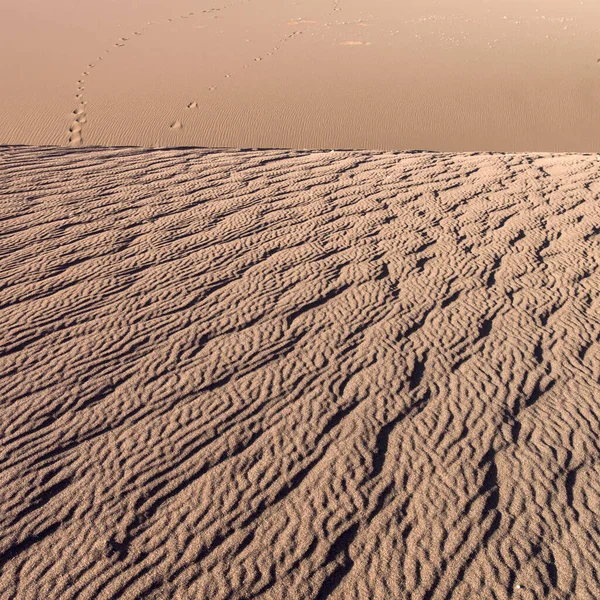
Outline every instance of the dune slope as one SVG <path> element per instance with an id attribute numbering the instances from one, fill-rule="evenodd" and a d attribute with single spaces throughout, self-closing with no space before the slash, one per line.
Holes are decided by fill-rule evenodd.
<path id="1" fill-rule="evenodd" d="M 8 148 L 0 149 L 0 395 L 1 401 L 0 598 L 238 598 L 591 599 L 600 597 L 599 337 L 600 183 L 598 162 L 592 156 L 270 151 Z"/>

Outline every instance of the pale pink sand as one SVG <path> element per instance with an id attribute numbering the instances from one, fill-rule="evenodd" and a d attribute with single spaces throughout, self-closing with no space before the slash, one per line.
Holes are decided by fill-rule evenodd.
<path id="1" fill-rule="evenodd" d="M 256 0 L 104 0 L 4 0 L 0 22 L 0 144 L 341 148 L 595 152 L 600 146 L 600 3 L 596 0 L 443 0 L 400 1 L 384 0 Z"/>

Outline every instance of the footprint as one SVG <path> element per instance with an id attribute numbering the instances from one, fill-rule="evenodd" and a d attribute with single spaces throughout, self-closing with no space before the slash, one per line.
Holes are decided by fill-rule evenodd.
<path id="1" fill-rule="evenodd" d="M 69 140 L 69 145 L 72 146 L 77 146 L 81 145 L 82 141 L 82 136 L 78 133 L 70 135 Z"/>
<path id="2" fill-rule="evenodd" d="M 170 128 L 176 130 L 181 130 L 183 127 L 182 123 L 178 120 L 171 124 Z"/>
<path id="3" fill-rule="evenodd" d="M 82 142 L 82 130 L 81 123 L 85 121 L 85 117 L 83 111 L 80 109 L 75 109 L 74 113 L 77 117 L 70 126 L 69 131 L 69 135 L 68 142 L 70 146 L 79 146 Z"/>
<path id="4" fill-rule="evenodd" d="M 198 107 L 197 101 L 196 103 L 195 101 L 190 103 L 187 106 L 188 109 L 197 109 Z"/>

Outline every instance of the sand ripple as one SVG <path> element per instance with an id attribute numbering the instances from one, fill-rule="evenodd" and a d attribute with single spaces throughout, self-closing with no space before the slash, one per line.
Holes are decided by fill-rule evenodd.
<path id="1" fill-rule="evenodd" d="M 8 148 L 0 150 L 0 369 L 2 485 L 0 489 L 0 598 L 238 598 L 591 599 L 599 597 L 600 423 L 599 166 L 592 156 L 473 155 L 330 152 Z"/>

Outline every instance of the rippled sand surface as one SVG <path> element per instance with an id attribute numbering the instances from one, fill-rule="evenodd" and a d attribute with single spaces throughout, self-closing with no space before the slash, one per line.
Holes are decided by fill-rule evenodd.
<path id="1" fill-rule="evenodd" d="M 0 150 L 0 441 L 0 598 L 70 599 L 158 598 L 265 599 L 373 598 L 450 599 L 597 599 L 600 595 L 599 511 L 600 247 L 599 164 L 593 156 L 269 151 L 6 148 Z"/>
<path id="2" fill-rule="evenodd" d="M 0 28 L 0 143 L 46 145 L 257 147 L 264 148 L 361 148 L 394 150 L 596 152 L 600 136 L 600 3 L 596 0 L 367 0 L 102 0 L 3 0 Z"/>

